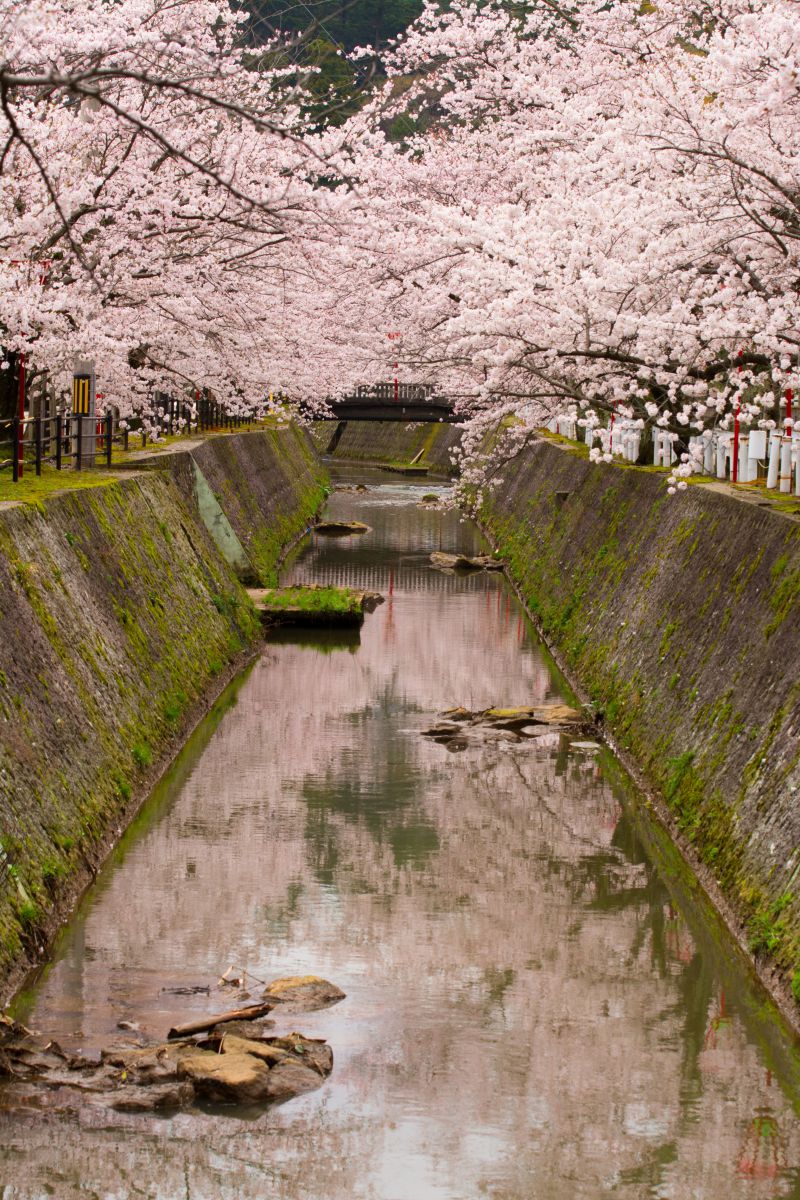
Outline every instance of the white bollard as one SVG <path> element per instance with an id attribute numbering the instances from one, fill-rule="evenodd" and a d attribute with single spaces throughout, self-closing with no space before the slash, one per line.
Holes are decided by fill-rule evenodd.
<path id="1" fill-rule="evenodd" d="M 795 469 L 795 495 L 800 497 L 800 434 L 795 433 L 792 441 Z"/>
<path id="2" fill-rule="evenodd" d="M 770 433 L 769 459 L 766 485 L 767 489 L 774 489 L 778 486 L 779 463 L 780 458 L 782 437 L 780 431 L 774 430 Z"/>
<path id="3" fill-rule="evenodd" d="M 766 430 L 750 430 L 748 452 L 748 469 L 750 482 L 757 482 L 760 463 L 766 458 L 767 448 L 767 439 Z"/>
<path id="4" fill-rule="evenodd" d="M 742 483 L 753 483 L 757 478 L 757 460 L 752 457 L 750 449 L 750 444 L 752 437 L 752 433 L 741 435 L 739 445 L 739 462 L 738 481 Z"/>
<path id="5" fill-rule="evenodd" d="M 780 464 L 778 482 L 778 488 L 781 493 L 789 493 L 791 489 L 792 455 L 792 444 L 790 438 L 784 438 L 782 442 L 780 454 Z"/>
<path id="6" fill-rule="evenodd" d="M 716 455 L 716 440 L 713 436 L 708 438 L 704 439 L 703 469 L 705 474 L 709 475 L 713 473 Z"/>
<path id="7" fill-rule="evenodd" d="M 729 436 L 720 436 L 717 442 L 716 453 L 716 477 L 724 480 L 727 476 L 727 464 L 729 445 Z"/>

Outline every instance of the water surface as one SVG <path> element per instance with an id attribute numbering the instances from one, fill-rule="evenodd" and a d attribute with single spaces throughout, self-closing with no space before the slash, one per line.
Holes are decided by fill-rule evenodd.
<path id="1" fill-rule="evenodd" d="M 348 998 L 333 1009 L 279 1022 L 331 1041 L 335 1072 L 320 1091 L 263 1112 L 190 1112 L 167 1118 L 122 1115 L 88 1104 L 77 1119 L 51 1113 L 3 1114 L 1 1197 L 286 1198 L 290 1200 L 571 1200 L 598 1196 L 762 1200 L 799 1194 L 798 1052 L 659 836 L 613 758 L 557 734 L 453 752 L 419 735 L 441 708 L 567 702 L 571 699 L 502 577 L 445 575 L 429 567 L 430 550 L 481 550 L 477 532 L 454 513 L 427 511 L 418 502 L 432 485 L 364 472 L 368 494 L 333 494 L 330 516 L 365 521 L 373 531 L 362 537 L 309 539 L 288 570 L 286 582 L 315 580 L 375 588 L 387 597 L 358 634 L 276 635 L 194 738 L 127 837 L 62 939 L 54 962 L 22 1006 L 24 1018 L 70 1048 L 92 1053 L 120 1036 L 118 1021 L 136 1021 L 149 1038 L 162 1038 L 171 1024 L 230 1005 L 215 983 L 229 965 L 246 971 L 254 1000 L 262 979 L 317 972 L 343 987 Z M 210 984 L 211 996 L 178 996 L 162 989 Z"/>

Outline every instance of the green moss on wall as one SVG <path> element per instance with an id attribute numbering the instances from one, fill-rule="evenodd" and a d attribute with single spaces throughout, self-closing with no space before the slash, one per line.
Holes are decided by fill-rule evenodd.
<path id="1" fill-rule="evenodd" d="M 750 939 L 755 953 L 766 954 L 800 982 L 800 904 L 797 892 L 797 846 L 800 842 L 800 784 L 796 732 L 800 724 L 800 642 L 796 635 L 800 613 L 800 523 L 700 487 L 666 502 L 659 476 L 590 464 L 546 442 L 538 442 L 505 469 L 504 483 L 485 501 L 480 517 L 504 558 L 519 591 L 618 740 L 636 758 L 673 811 L 678 826 L 736 906 L 748 928 L 769 930 L 769 935 Z"/>
<path id="2" fill-rule="evenodd" d="M 41 505 L 18 506 L 0 513 L 0 707 L 0 839 L 8 876 L 0 891 L 0 976 L 7 972 L 21 952 L 32 947 L 73 873 L 96 858 L 96 850 L 150 769 L 176 743 L 184 714 L 206 695 L 223 668 L 262 635 L 255 607 L 209 536 L 191 502 L 191 475 L 170 470 L 166 469 L 46 497 Z M 207 468 L 221 485 L 230 519 L 245 530 L 260 573 L 271 576 L 285 547 L 304 529 L 324 497 L 325 480 L 307 440 L 296 429 L 209 439 L 201 448 Z"/>

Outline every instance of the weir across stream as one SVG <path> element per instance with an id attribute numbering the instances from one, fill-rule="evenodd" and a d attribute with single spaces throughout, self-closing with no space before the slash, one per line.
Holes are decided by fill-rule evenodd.
<path id="1" fill-rule="evenodd" d="M 480 552 L 480 536 L 456 514 L 420 506 L 421 495 L 444 488 L 364 471 L 366 494 L 333 493 L 329 516 L 366 522 L 372 531 L 360 537 L 306 539 L 286 569 L 283 581 L 379 585 L 386 598 L 359 632 L 278 631 L 196 734 L 121 843 L 57 946 L 53 962 L 18 1002 L 16 1015 L 71 1050 L 92 1054 L 120 1038 L 163 1036 L 171 1025 L 224 1007 L 216 981 L 230 965 L 246 971 L 252 1003 L 264 982 L 283 975 L 320 974 L 344 989 L 347 999 L 328 1010 L 279 1019 L 276 1029 L 326 1038 L 335 1052 L 333 1075 L 318 1091 L 269 1110 L 199 1109 L 170 1117 L 113 1113 L 88 1095 L 79 1117 L 59 1115 L 57 1095 L 31 1096 L 29 1108 L 5 1108 L 0 1142 L 4 1198 L 32 1200 L 41 1196 L 221 1200 L 263 1196 L 292 1200 L 592 1200 L 605 1194 L 632 1200 L 766 1200 L 800 1195 L 799 1051 L 613 756 L 589 737 L 549 731 L 521 742 L 512 735 L 455 752 L 420 735 L 442 708 L 570 702 L 572 698 L 502 575 L 443 575 L 428 564 L 432 550 Z"/>

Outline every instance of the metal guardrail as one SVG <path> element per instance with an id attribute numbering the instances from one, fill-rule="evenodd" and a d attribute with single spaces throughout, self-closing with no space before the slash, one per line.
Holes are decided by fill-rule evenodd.
<path id="1" fill-rule="evenodd" d="M 17 482 L 23 477 L 26 467 L 33 467 L 37 476 L 41 475 L 43 464 L 52 464 L 59 470 L 73 464 L 76 470 L 95 463 L 98 453 L 110 466 L 113 440 L 113 415 L 109 413 L 99 420 L 85 416 L 69 414 L 46 418 L 38 417 L 22 418 L 18 416 L 0 423 L 0 469 L 11 469 L 13 481 Z"/>
<path id="2" fill-rule="evenodd" d="M 0 422 L 0 471 L 10 470 L 15 484 L 30 468 L 40 477 L 44 465 L 81 470 L 98 465 L 111 467 L 114 447 L 129 451 L 131 436 L 141 435 L 143 449 L 147 445 L 149 436 L 145 422 L 140 418 L 133 418 L 122 425 L 113 412 L 109 411 L 101 417 L 69 412 L 46 417 L 16 417 Z M 190 436 L 202 432 L 239 428 L 253 421 L 255 415 L 231 415 L 217 402 L 201 396 L 193 406 L 166 396 L 155 401 L 150 415 L 151 421 L 167 436 Z"/>
<path id="3" fill-rule="evenodd" d="M 434 390 L 432 385 L 426 384 L 404 383 L 390 381 L 372 385 L 361 385 L 357 387 L 354 396 L 344 397 L 336 403 L 344 404 L 348 402 L 359 401 L 369 401 L 406 404 L 435 402 L 445 406 L 449 402 L 440 397 L 434 397 Z"/>

